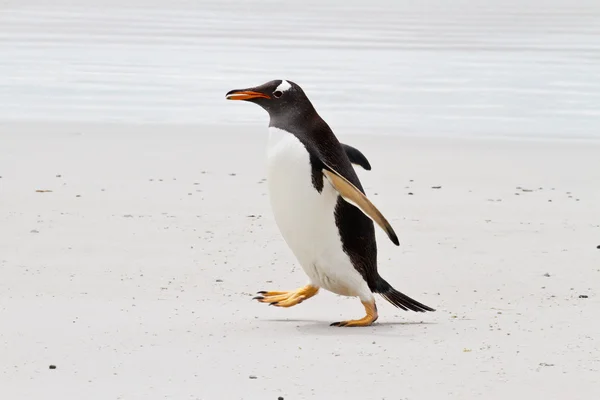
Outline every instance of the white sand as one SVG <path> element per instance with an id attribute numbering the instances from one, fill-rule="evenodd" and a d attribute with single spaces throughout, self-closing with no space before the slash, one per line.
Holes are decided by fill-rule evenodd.
<path id="1" fill-rule="evenodd" d="M 360 302 L 325 292 L 293 309 L 278 309 L 251 301 L 254 292 L 265 289 L 294 289 L 306 280 L 278 232 L 270 212 L 264 179 L 265 128 L 257 123 L 240 132 L 221 127 L 36 124 L 0 123 L 0 399 L 223 399 L 431 399 L 592 399 L 600 393 L 600 249 L 599 142 L 481 140 L 338 136 L 363 150 L 374 170 L 360 173 L 368 193 L 390 220 L 400 237 L 401 248 L 394 247 L 378 229 L 381 274 L 403 292 L 439 310 L 425 315 L 400 311 L 379 299 L 380 321 L 368 328 L 333 328 L 329 322 L 363 315 Z"/>

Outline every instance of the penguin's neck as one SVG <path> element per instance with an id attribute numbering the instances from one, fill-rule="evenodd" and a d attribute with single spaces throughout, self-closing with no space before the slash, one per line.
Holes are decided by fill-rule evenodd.
<path id="1" fill-rule="evenodd" d="M 293 134 L 283 129 L 273 126 L 269 126 L 268 131 L 269 135 L 268 140 L 268 149 L 269 153 L 274 149 L 278 147 L 281 143 L 290 138 Z"/>

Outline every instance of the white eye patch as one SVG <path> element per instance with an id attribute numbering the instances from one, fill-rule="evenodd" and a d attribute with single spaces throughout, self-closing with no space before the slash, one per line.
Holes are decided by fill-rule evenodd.
<path id="1" fill-rule="evenodd" d="M 274 90 L 283 92 L 291 88 L 291 84 L 287 81 L 286 80 L 282 80 L 281 84 Z"/>

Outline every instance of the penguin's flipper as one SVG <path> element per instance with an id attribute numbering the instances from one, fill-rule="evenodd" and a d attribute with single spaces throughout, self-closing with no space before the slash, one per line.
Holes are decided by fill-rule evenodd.
<path id="1" fill-rule="evenodd" d="M 399 246 L 399 241 L 392 227 L 382 214 L 360 190 L 344 177 L 332 168 L 325 164 L 324 163 L 323 173 L 328 180 L 337 191 L 343 199 L 357 207 L 366 215 L 379 225 L 386 233 L 390 239 L 395 245 Z"/>
<path id="2" fill-rule="evenodd" d="M 349 145 L 342 143 L 340 143 L 352 164 L 358 165 L 362 167 L 363 169 L 367 170 L 371 170 L 371 166 L 369 162 L 365 156 L 357 149 Z"/>

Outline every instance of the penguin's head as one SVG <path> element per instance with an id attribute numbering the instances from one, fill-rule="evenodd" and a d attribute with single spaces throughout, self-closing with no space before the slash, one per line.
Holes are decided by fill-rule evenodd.
<path id="1" fill-rule="evenodd" d="M 242 100 L 252 102 L 259 105 L 268 112 L 271 117 L 275 117 L 293 112 L 297 113 L 305 111 L 313 107 L 304 92 L 296 83 L 286 80 L 273 80 L 258 86 L 245 89 L 238 89 L 229 91 L 226 95 L 226 99 L 231 100 Z"/>

